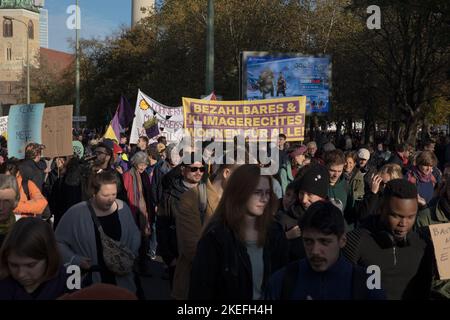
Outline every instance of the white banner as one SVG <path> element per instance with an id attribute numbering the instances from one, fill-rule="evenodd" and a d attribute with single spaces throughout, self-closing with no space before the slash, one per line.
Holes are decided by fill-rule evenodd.
<path id="1" fill-rule="evenodd" d="M 158 127 L 161 135 L 166 137 L 169 143 L 179 141 L 182 135 L 183 129 L 183 111 L 182 107 L 168 107 L 150 98 L 139 90 L 136 103 L 135 114 L 130 139 L 130 144 L 136 144 L 140 136 L 147 136 L 145 128 L 143 126 L 145 122 L 155 117 L 158 122 Z M 150 139 L 156 141 L 157 137 Z"/>

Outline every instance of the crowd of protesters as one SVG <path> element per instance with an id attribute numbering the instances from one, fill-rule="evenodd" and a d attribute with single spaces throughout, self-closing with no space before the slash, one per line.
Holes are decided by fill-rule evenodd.
<path id="1" fill-rule="evenodd" d="M 280 134 L 278 144 L 278 171 L 273 176 L 263 175 L 262 171 L 266 164 L 252 158 L 247 147 L 243 147 L 247 160 L 254 160 L 253 164 L 229 163 L 223 159 L 236 159 L 236 152 L 225 153 L 220 161 L 195 157 L 202 149 L 193 148 L 181 154 L 173 151 L 176 146 L 161 136 L 153 143 L 145 136 L 140 137 L 137 144 L 131 146 L 125 133 L 116 141 L 103 138 L 93 130 L 74 131 L 73 139 L 84 144 L 84 157 L 72 156 L 49 159 L 42 157 L 45 146 L 30 142 L 25 149 L 25 160 L 9 158 L 4 144 L 1 151 L 0 180 L 0 299 L 40 300 L 44 299 L 109 298 L 137 299 L 145 299 L 140 277 L 151 275 L 150 264 L 158 255 L 166 266 L 172 299 L 226 300 L 231 299 L 258 300 L 391 299 L 450 299 L 450 281 L 440 279 L 428 226 L 437 223 L 448 223 L 450 219 L 450 136 L 421 141 L 416 148 L 406 143 L 388 147 L 382 143 L 362 145 L 356 137 L 345 136 L 337 140 L 323 133 L 303 142 L 287 142 L 284 135 Z M 82 278 L 82 290 L 68 289 L 66 268 L 72 265 L 79 266 Z M 379 285 L 367 287 L 370 265 L 379 267 Z"/>

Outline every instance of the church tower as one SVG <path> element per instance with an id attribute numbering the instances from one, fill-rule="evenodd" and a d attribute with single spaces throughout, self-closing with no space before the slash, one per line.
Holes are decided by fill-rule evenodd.
<path id="1" fill-rule="evenodd" d="M 148 13 L 144 14 L 141 9 L 144 8 L 152 10 L 154 10 L 155 6 L 155 0 L 132 0 L 132 27 L 136 25 L 139 21 L 147 15 L 147 14 Z"/>

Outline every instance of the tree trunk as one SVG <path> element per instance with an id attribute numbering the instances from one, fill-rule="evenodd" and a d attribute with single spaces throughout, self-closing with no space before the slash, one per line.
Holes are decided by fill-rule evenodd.
<path id="1" fill-rule="evenodd" d="M 403 137 L 404 137 L 404 141 L 414 146 L 416 146 L 417 139 L 418 125 L 420 120 L 417 113 L 412 116 L 407 124 L 406 122 L 406 126 Z"/>

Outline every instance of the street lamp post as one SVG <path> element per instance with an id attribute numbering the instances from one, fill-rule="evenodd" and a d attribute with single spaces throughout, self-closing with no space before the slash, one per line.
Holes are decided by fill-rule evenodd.
<path id="1" fill-rule="evenodd" d="M 79 21 L 80 17 L 79 16 L 79 5 L 78 0 L 76 0 L 76 54 L 76 99 L 75 110 L 75 114 L 78 118 L 80 115 L 80 57 L 79 38 L 79 27 L 80 29 Z M 79 129 L 80 123 L 76 121 L 76 128 Z"/>
<path id="2" fill-rule="evenodd" d="M 4 19 L 10 20 L 13 21 L 13 20 L 21 23 L 25 25 L 26 36 L 27 42 L 26 40 L 27 47 L 26 51 L 27 69 L 27 104 L 30 104 L 30 76 L 29 49 L 29 41 L 28 26 L 24 21 L 16 19 L 12 17 L 8 16 L 4 16 Z"/>
<path id="3" fill-rule="evenodd" d="M 207 28 L 206 51 L 206 82 L 206 90 L 205 94 L 208 95 L 214 90 L 214 0 L 208 0 L 207 19 Z"/>

